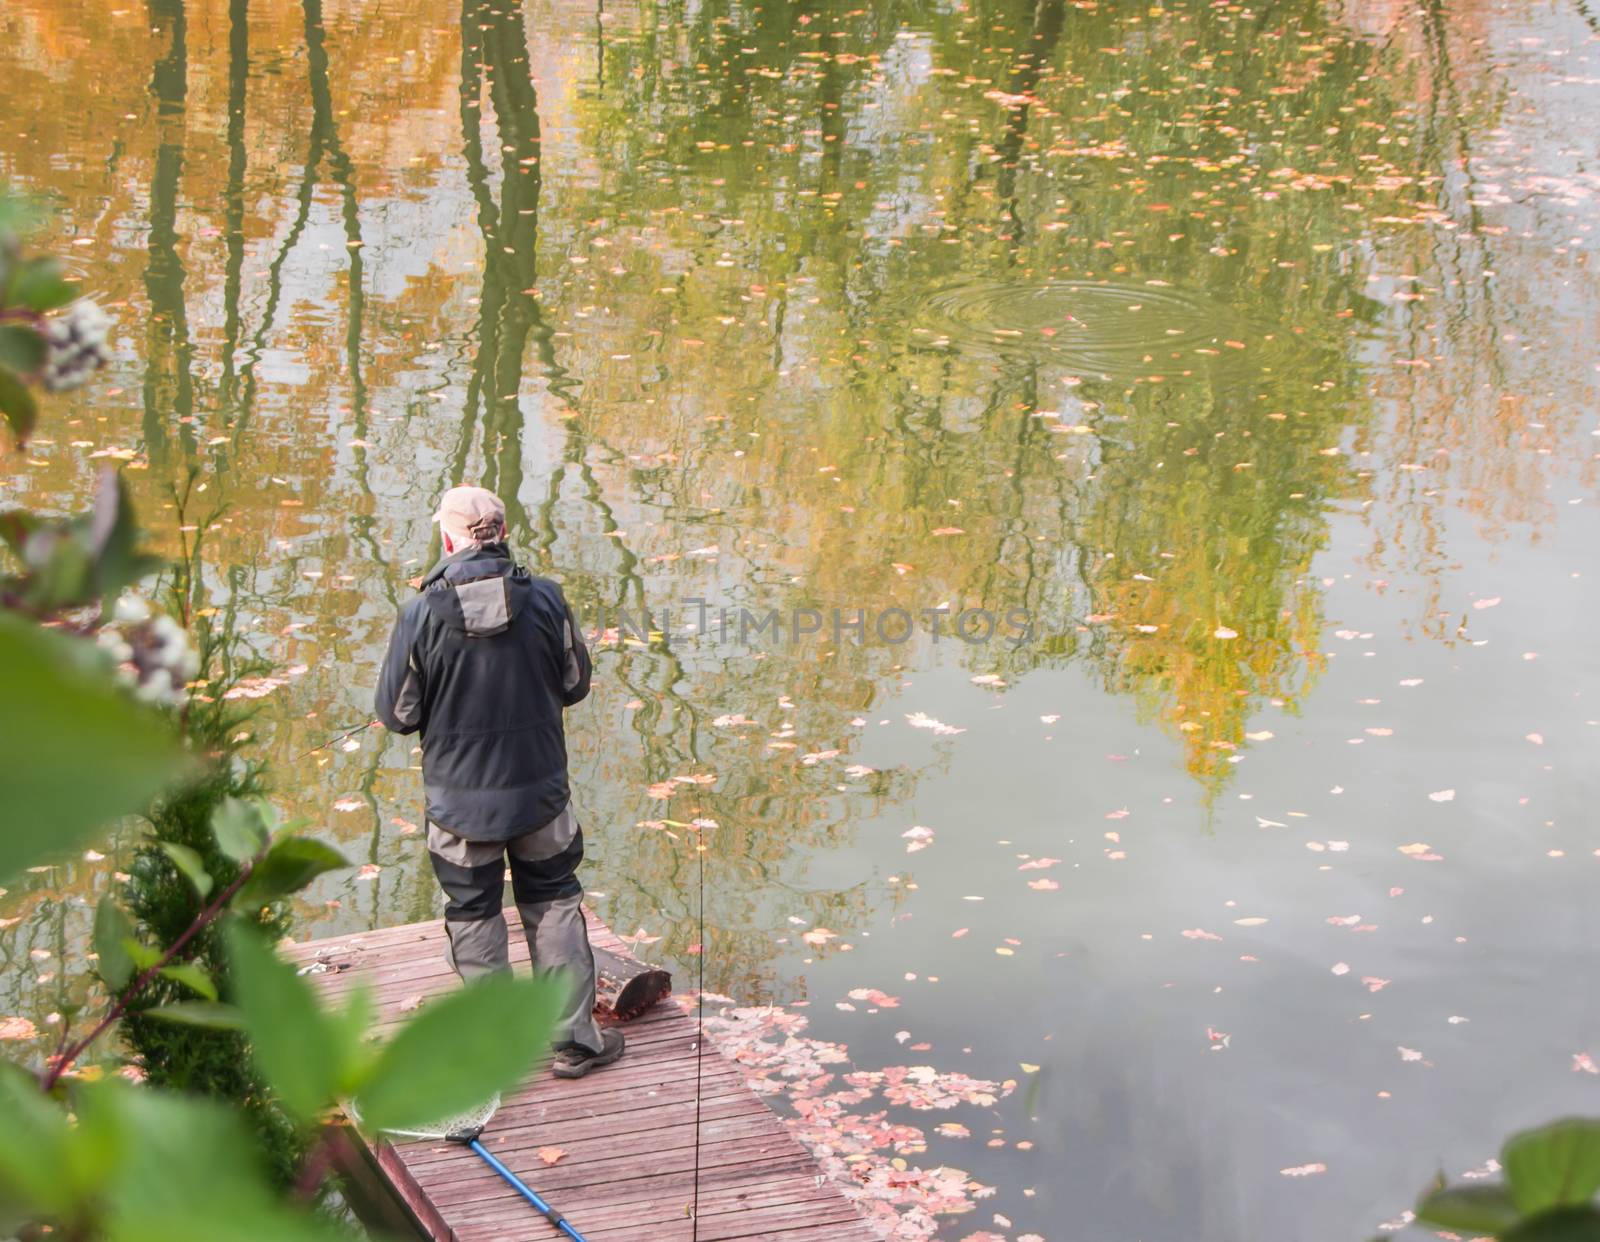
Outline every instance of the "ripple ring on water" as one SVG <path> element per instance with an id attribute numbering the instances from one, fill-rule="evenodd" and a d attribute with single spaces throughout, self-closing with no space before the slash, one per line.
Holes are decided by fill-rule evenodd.
<path id="1" fill-rule="evenodd" d="M 1239 317 L 1224 305 L 1171 286 L 1063 281 L 976 281 L 947 286 L 924 300 L 916 325 L 920 336 L 932 336 L 934 345 L 972 352 L 1050 356 L 1113 376 L 1139 368 L 1147 358 L 1162 362 L 1176 355 L 1191 356 L 1196 349 L 1211 349 L 1243 329 Z"/>

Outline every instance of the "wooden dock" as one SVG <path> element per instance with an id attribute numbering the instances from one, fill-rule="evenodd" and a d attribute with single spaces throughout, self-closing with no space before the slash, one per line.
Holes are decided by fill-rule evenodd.
<path id="1" fill-rule="evenodd" d="M 558 1080 L 543 1071 L 506 1098 L 482 1136 L 486 1147 L 571 1221 L 589 1242 L 676 1242 L 759 1239 L 765 1242 L 868 1242 L 876 1236 L 837 1185 L 823 1179 L 812 1157 L 745 1081 L 737 1067 L 708 1044 L 701 1067 L 699 1231 L 687 1212 L 693 1197 L 695 1122 L 696 1030 L 694 1021 L 670 998 L 622 1027 L 629 1043 L 622 1061 L 577 1080 Z M 440 1140 L 392 1144 L 365 1135 L 362 1139 L 393 1194 L 403 1202 L 423 1235 L 441 1242 L 540 1242 L 563 1237 L 471 1152 Z M 323 964 L 310 976 L 332 997 L 363 976 L 375 986 L 382 1026 L 391 1026 L 421 999 L 458 985 L 445 960 L 443 920 L 296 944 L 285 954 L 300 965 Z M 590 936 L 595 947 L 632 961 L 626 946 L 590 913 Z M 513 965 L 527 966 L 527 951 L 513 910 L 507 910 Z M 564 1151 L 552 1165 L 540 1157 L 540 1147 Z"/>

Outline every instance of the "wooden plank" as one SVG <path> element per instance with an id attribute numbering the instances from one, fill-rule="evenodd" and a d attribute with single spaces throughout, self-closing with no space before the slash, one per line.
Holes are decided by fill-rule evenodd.
<path id="1" fill-rule="evenodd" d="M 633 1145 L 642 1130 L 653 1136 L 673 1136 L 685 1126 L 692 1132 L 696 1116 L 694 1101 L 688 1100 L 673 1108 L 636 1109 L 565 1119 L 557 1123 L 534 1117 L 521 1125 L 506 1125 L 499 1114 L 481 1140 L 487 1149 L 504 1160 L 505 1153 L 557 1144 L 573 1156 L 581 1154 L 577 1145 L 598 1142 Z M 708 1135 L 712 1123 L 771 1116 L 763 1104 L 745 1091 L 703 1101 L 699 1117 Z M 414 1145 L 407 1145 L 406 1159 L 409 1165 L 416 1169 L 448 1156 L 448 1143 L 410 1150 Z M 662 1150 L 662 1143 L 656 1142 L 654 1150 Z"/>
<path id="2" fill-rule="evenodd" d="M 691 1242 L 716 1242 L 733 1239 L 764 1238 L 790 1240 L 800 1236 L 827 1238 L 831 1242 L 845 1242 L 852 1237 L 871 1237 L 869 1233 L 851 1234 L 851 1225 L 862 1225 L 861 1219 L 850 1204 L 843 1200 L 836 1200 L 826 1208 L 809 1205 L 758 1208 L 740 1212 L 735 1215 L 701 1219 L 699 1229 L 695 1231 L 690 1220 L 651 1223 L 648 1235 L 653 1242 Z M 615 1227 L 583 1230 L 585 1238 L 591 1242 L 634 1242 L 644 1236 L 636 1223 L 628 1222 Z"/>
<path id="3" fill-rule="evenodd" d="M 735 1186 L 716 1188 L 702 1187 L 698 1206 L 703 1227 L 713 1219 L 763 1209 L 813 1205 L 820 1210 L 837 1206 L 840 1201 L 837 1189 L 829 1184 L 818 1185 L 815 1177 L 790 1175 L 760 1180 L 743 1179 Z M 676 1224 L 686 1219 L 685 1212 L 694 1202 L 691 1188 L 688 1198 L 662 1196 L 625 1203 L 609 1203 L 579 1194 L 566 1195 L 566 1208 L 581 1216 L 587 1230 L 597 1231 L 625 1224 L 639 1226 Z"/>
<path id="4" fill-rule="evenodd" d="M 455 1234 L 438 1210 L 429 1199 L 394 1149 L 383 1143 L 371 1145 L 371 1150 L 378 1167 L 393 1188 L 395 1193 L 417 1223 L 435 1242 L 454 1242 Z"/>
<path id="5" fill-rule="evenodd" d="M 596 1157 L 545 1167 L 537 1157 L 506 1160 L 502 1153 L 493 1153 L 542 1194 L 603 1184 L 617 1191 L 691 1186 L 694 1163 L 692 1146 L 661 1155 L 647 1148 L 631 1150 L 608 1159 Z M 814 1167 L 810 1157 L 785 1131 L 760 1135 L 740 1135 L 718 1142 L 702 1141 L 699 1164 L 703 1177 L 708 1170 L 730 1171 L 759 1163 L 770 1172 L 791 1169 L 801 1171 Z M 468 1162 L 490 1180 L 497 1176 L 468 1151 L 460 1165 L 433 1165 L 409 1171 L 428 1190 L 430 1199 L 440 1209 L 472 1200 L 464 1186 Z M 624 1188 L 626 1182 L 639 1183 L 633 1188 Z"/>
<path id="6" fill-rule="evenodd" d="M 842 1189 L 819 1175 L 815 1162 L 733 1063 L 710 1046 L 701 1051 L 695 1021 L 669 999 L 624 1026 L 629 1048 L 620 1062 L 579 1080 L 558 1080 L 542 1072 L 506 1099 L 482 1137 L 486 1148 L 563 1212 L 594 1242 L 730 1242 L 745 1238 L 769 1242 L 866 1242 L 875 1237 Z M 424 1232 L 439 1242 L 496 1242 L 557 1236 L 529 1205 L 469 1149 L 440 1141 L 369 1143 L 378 1169 Z M 446 959 L 442 920 L 284 946 L 286 958 L 319 971 L 308 975 L 329 998 L 341 997 L 361 980 L 374 989 L 382 1027 L 403 1021 L 402 1002 L 443 993 L 458 985 Z M 631 960 L 630 948 L 586 910 L 592 944 Z M 528 955 L 514 908 L 505 909 L 513 965 L 526 968 Z M 699 1229 L 687 1213 L 695 1196 L 698 1155 Z M 551 1165 L 538 1152 L 554 1146 L 564 1153 Z"/>

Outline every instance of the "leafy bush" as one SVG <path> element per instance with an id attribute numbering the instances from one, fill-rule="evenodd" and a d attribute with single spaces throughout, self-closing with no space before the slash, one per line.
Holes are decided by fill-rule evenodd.
<path id="1" fill-rule="evenodd" d="M 282 825 L 260 799 L 261 772 L 240 757 L 234 738 L 242 716 L 225 699 L 226 686 L 249 671 L 205 620 L 195 626 L 201 650 L 191 659 L 181 633 L 194 618 L 191 559 L 175 568 L 173 599 L 182 627 L 122 593 L 152 571 L 121 479 L 107 472 L 89 514 L 57 520 L 15 510 L 0 515 L 0 538 L 15 565 L 0 581 L 0 700 L 17 709 L 0 713 L 0 802 L 8 810 L 0 838 L 0 879 L 75 848 L 118 818 L 145 810 L 152 830 L 131 868 L 124 909 L 110 893 L 101 898 L 93 925 L 98 974 L 110 994 L 105 1010 L 84 1034 L 69 1038 L 82 1010 L 63 1011 L 59 1048 L 42 1066 L 0 1065 L 0 1235 L 137 1242 L 328 1239 L 342 1235 L 304 1209 L 344 1149 L 327 1130 L 305 1151 L 328 1113 L 349 1100 L 372 1128 L 416 1125 L 473 1107 L 529 1071 L 552 1030 L 560 985 L 499 975 L 432 1004 L 383 1044 L 369 1037 L 375 1003 L 360 989 L 335 1013 L 269 947 L 286 927 L 282 901 L 345 861 L 337 850 Z M 76 294 L 51 260 L 23 257 L 14 232 L 19 211 L 0 195 L 0 410 L 21 443 L 39 415 L 30 385 L 56 389 L 80 381 L 102 358 L 104 317 L 67 307 Z M 146 1086 L 76 1070 L 77 1061 L 118 1021 L 146 1071 Z"/>
<path id="2" fill-rule="evenodd" d="M 241 815 L 242 800 L 259 795 L 265 787 L 263 768 L 241 756 L 242 727 L 252 712 L 235 707 L 226 695 L 241 679 L 265 668 L 238 656 L 236 635 L 203 617 L 195 627 L 197 680 L 186 693 L 177 726 L 190 753 L 201 758 L 201 774 L 166 792 L 148 810 L 149 834 L 136 853 L 121 895 L 138 926 L 155 945 L 171 945 L 201 914 L 214 889 L 235 885 L 249 859 L 232 857 L 219 845 L 212 826 L 218 814 Z M 179 1001 L 230 999 L 232 991 L 221 925 L 213 922 L 191 940 L 187 960 L 206 977 L 200 987 L 194 977 L 157 976 L 130 1000 L 119 1032 L 149 1084 L 236 1102 L 254 1134 L 272 1180 L 281 1187 L 292 1186 L 313 1136 L 286 1116 L 265 1090 L 249 1058 L 245 1036 L 236 1030 L 167 1020 L 150 1012 Z M 274 940 L 287 932 L 289 920 L 282 902 L 267 902 L 243 914 Z M 188 611 L 188 570 L 179 571 L 170 594 L 177 611 Z M 197 888 L 196 875 L 209 876 L 209 885 Z"/>

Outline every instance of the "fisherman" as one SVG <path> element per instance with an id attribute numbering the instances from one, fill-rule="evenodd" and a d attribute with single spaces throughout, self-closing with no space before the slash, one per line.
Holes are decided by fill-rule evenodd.
<path id="1" fill-rule="evenodd" d="M 419 594 L 404 606 L 392 633 L 376 696 L 377 715 L 393 733 L 422 733 L 428 851 L 446 897 L 447 959 L 463 980 L 509 968 L 507 927 L 501 912 L 507 858 L 513 893 L 535 970 L 566 972 L 573 989 L 553 1036 L 555 1076 L 574 1079 L 617 1060 L 625 1048 L 622 1033 L 594 1022 L 596 972 L 581 906 L 582 888 L 575 872 L 583 857 L 583 836 L 570 802 L 562 712 L 589 694 L 590 656 L 558 584 L 530 574 L 510 558 L 503 502 L 486 488 L 465 485 L 446 491 L 437 513 L 445 556 L 421 581 Z"/>

